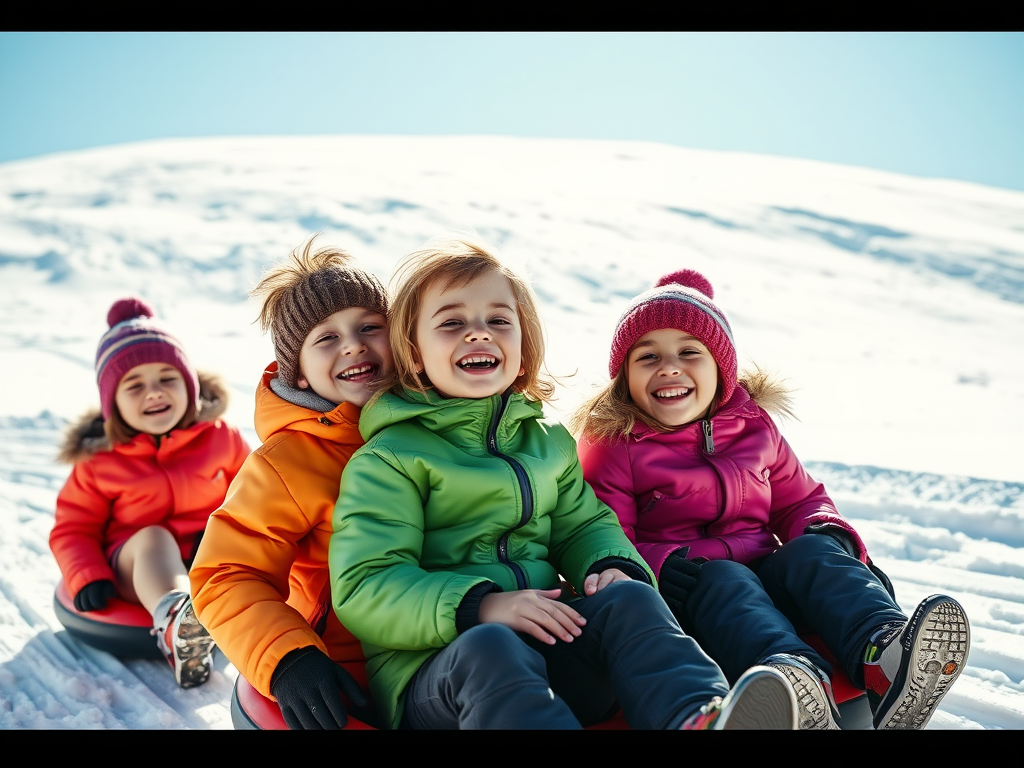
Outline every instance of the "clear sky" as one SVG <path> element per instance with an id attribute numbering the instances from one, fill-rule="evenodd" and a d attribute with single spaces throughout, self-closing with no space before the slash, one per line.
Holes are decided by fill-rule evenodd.
<path id="1" fill-rule="evenodd" d="M 227 135 L 320 134 L 471 134 L 651 141 L 687 147 L 797 157 L 1024 190 L 1024 32 L 0 32 L 0 162 L 146 139 Z"/>

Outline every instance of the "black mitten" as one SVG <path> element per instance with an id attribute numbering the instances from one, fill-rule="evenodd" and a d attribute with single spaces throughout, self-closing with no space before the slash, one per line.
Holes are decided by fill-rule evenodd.
<path id="1" fill-rule="evenodd" d="M 684 547 L 671 553 L 663 563 L 658 581 L 660 593 L 665 601 L 674 612 L 682 610 L 689 594 L 697 584 L 700 570 L 700 563 L 687 560 L 688 547 Z"/>
<path id="2" fill-rule="evenodd" d="M 838 526 L 825 523 L 807 526 L 804 530 L 804 534 L 819 534 L 831 536 L 839 542 L 847 553 L 858 559 L 858 554 L 856 545 L 852 537 L 843 529 Z"/>
<path id="3" fill-rule="evenodd" d="M 348 721 L 342 694 L 346 695 L 356 706 L 364 707 L 368 705 L 366 697 L 356 681 L 343 667 L 333 661 L 315 646 L 307 646 L 290 652 L 283 657 L 272 676 L 271 692 L 277 700 L 284 719 L 290 729 L 330 730 L 343 728 Z"/>
<path id="4" fill-rule="evenodd" d="M 97 580 L 87 584 L 75 595 L 73 600 L 75 608 L 79 611 L 85 612 L 99 610 L 105 607 L 108 600 L 116 596 L 116 588 L 111 580 Z"/>

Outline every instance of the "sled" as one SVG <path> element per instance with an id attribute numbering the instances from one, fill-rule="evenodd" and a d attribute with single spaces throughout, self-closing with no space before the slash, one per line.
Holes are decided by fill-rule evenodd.
<path id="1" fill-rule="evenodd" d="M 233 687 L 230 709 L 232 723 L 235 730 L 288 730 L 287 726 L 276 702 L 262 695 L 243 677 L 239 674 Z M 834 658 L 817 636 L 808 634 L 803 639 L 833 665 L 832 685 L 839 712 L 838 724 L 845 730 L 873 730 L 872 716 L 865 692 L 854 686 L 847 676 L 840 670 Z M 625 730 L 629 728 L 621 712 L 606 721 L 589 726 L 586 730 Z M 377 730 L 373 726 L 350 715 L 344 730 Z"/>
<path id="2" fill-rule="evenodd" d="M 65 582 L 60 580 L 55 590 L 53 602 L 54 613 L 71 636 L 83 643 L 122 658 L 164 659 L 163 655 L 157 646 L 155 638 L 151 634 L 153 620 L 148 611 L 139 604 L 131 603 L 116 597 L 109 600 L 103 609 L 85 612 L 79 611 L 75 608 L 72 596 L 68 592 Z"/>

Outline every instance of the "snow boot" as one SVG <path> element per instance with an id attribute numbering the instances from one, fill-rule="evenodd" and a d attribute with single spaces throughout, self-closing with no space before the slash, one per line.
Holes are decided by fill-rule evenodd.
<path id="1" fill-rule="evenodd" d="M 196 617 L 189 595 L 183 592 L 170 592 L 162 598 L 154 613 L 154 628 L 152 632 L 156 637 L 157 644 L 172 668 L 177 684 L 182 688 L 192 688 L 207 682 L 212 670 L 212 656 L 214 641 Z"/>
<path id="2" fill-rule="evenodd" d="M 955 599 L 942 595 L 933 595 L 923 601 L 904 625 L 888 625 L 875 632 L 866 646 L 863 667 L 865 687 L 876 730 L 924 729 L 940 701 L 963 669 L 970 648 L 970 631 L 968 619 L 961 605 Z"/>
<path id="3" fill-rule="evenodd" d="M 840 730 L 835 718 L 838 714 L 838 707 L 835 701 L 829 677 L 805 657 L 779 652 L 764 659 L 761 664 L 775 668 L 785 675 L 793 689 L 798 705 L 798 724 L 800 730 Z"/>
<path id="4" fill-rule="evenodd" d="M 685 721 L 680 730 L 797 730 L 797 701 L 788 679 L 780 672 L 769 666 L 753 666 L 744 673 L 724 698 L 716 696 Z"/>

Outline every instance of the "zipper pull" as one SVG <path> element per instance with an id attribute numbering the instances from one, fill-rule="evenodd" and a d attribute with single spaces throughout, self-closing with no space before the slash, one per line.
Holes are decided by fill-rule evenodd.
<path id="1" fill-rule="evenodd" d="M 321 416 L 318 420 L 320 423 L 326 426 L 331 426 L 332 424 L 331 420 L 325 416 Z"/>
<path id="2" fill-rule="evenodd" d="M 705 453 L 709 455 L 713 454 L 715 449 L 712 433 L 712 422 L 708 419 L 702 420 L 702 425 L 704 436 L 704 445 Z"/>

